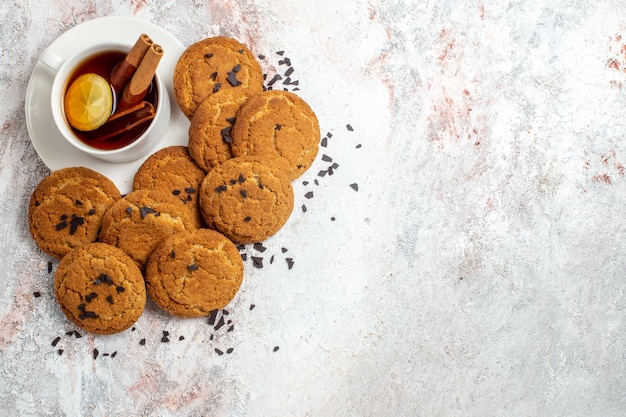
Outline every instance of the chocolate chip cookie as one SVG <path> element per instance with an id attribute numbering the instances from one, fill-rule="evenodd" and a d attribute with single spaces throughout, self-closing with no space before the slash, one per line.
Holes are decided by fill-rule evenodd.
<path id="1" fill-rule="evenodd" d="M 121 198 L 120 192 L 112 181 L 100 173 L 85 167 L 69 167 L 52 172 L 39 183 L 31 196 L 28 211 L 29 230 L 32 236 L 42 251 L 57 258 L 61 258 L 74 248 L 97 240 L 104 214 L 115 202 Z"/>
<path id="2" fill-rule="evenodd" d="M 243 278 L 243 264 L 241 256 L 234 243 L 217 231 L 206 229 L 196 229 L 176 233 L 163 240 L 151 255 L 146 266 L 145 279 L 148 293 L 157 305 L 169 313 L 183 317 L 196 317 L 208 315 L 212 310 L 223 308 L 235 297 Z"/>
<path id="3" fill-rule="evenodd" d="M 133 260 L 121 250 L 105 243 L 96 242 L 83 245 L 71 251 L 60 261 L 54 276 L 54 284 L 55 296 L 62 311 L 70 321 L 90 332 L 98 334 L 110 334 L 120 332 L 130 327 L 142 314 L 146 301 L 146 292 L 144 280 L 141 272 Z"/>
<path id="4" fill-rule="evenodd" d="M 203 180 L 200 190 L 200 206 L 205 222 L 237 243 L 243 244 L 261 241 L 275 234 L 285 223 L 293 210 L 294 198 L 292 186 L 285 176 L 277 174 L 259 158 L 251 157 L 235 157 L 213 168 Z"/>
<path id="5" fill-rule="evenodd" d="M 166 237 L 178 231 L 196 228 L 188 210 L 181 203 L 179 199 L 166 190 L 157 190 L 139 189 L 128 194 L 116 202 L 104 215 L 99 240 L 121 249 L 131 257 L 142 270 L 155 247 Z"/>
<path id="6" fill-rule="evenodd" d="M 263 75 L 259 64 L 247 46 L 234 39 L 227 37 L 213 37 L 202 40 L 191 45 L 185 50 L 178 60 L 174 70 L 174 96 L 182 112 L 191 120 L 198 106 L 211 95 L 223 89 L 234 88 L 247 90 L 252 93 L 262 91 L 263 87 Z"/>
<path id="7" fill-rule="evenodd" d="M 254 95 L 243 105 L 238 114 L 233 128 L 231 149 L 234 156 L 256 156 L 261 157 L 274 167 L 276 163 L 271 160 L 277 160 L 288 164 L 289 170 L 285 173 L 290 180 L 294 180 L 304 173 L 312 164 L 319 150 L 320 132 L 318 120 L 314 112 L 306 102 L 294 93 L 280 90 L 270 90 Z"/>

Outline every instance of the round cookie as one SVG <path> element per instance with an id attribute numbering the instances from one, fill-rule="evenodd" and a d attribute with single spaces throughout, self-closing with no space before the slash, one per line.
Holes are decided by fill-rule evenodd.
<path id="1" fill-rule="evenodd" d="M 198 189 L 205 176 L 205 172 L 195 162 L 191 157 L 186 146 L 170 146 L 157 151 L 144 161 L 134 176 L 133 185 L 133 190 L 144 189 L 159 189 L 167 191 L 178 198 L 189 211 L 191 217 L 195 222 L 195 227 L 204 227 L 199 207 Z"/>
<path id="2" fill-rule="evenodd" d="M 225 307 L 235 297 L 243 278 L 243 264 L 241 256 L 235 244 L 219 232 L 208 229 L 196 229 L 176 233 L 163 240 L 151 255 L 147 264 L 145 276 L 147 292 L 157 305 L 167 312 L 182 317 L 196 317 L 208 315 L 211 311 Z"/>
<path id="3" fill-rule="evenodd" d="M 246 90 L 236 89 L 222 89 L 208 98 L 200 104 L 191 120 L 189 131 L 189 151 L 192 157 L 201 168 L 207 172 L 213 167 L 233 157 L 229 146 L 232 142 L 232 130 L 238 111 L 251 95 Z"/>
<path id="4" fill-rule="evenodd" d="M 213 37 L 202 40 L 191 45 L 183 52 L 176 64 L 173 77 L 174 93 L 175 98 L 182 112 L 191 119 L 198 106 L 212 94 L 223 89 L 231 88 L 246 89 L 252 93 L 263 91 L 263 76 L 261 68 L 254 56 L 246 46 L 234 39 L 226 37 Z"/>
<path id="5" fill-rule="evenodd" d="M 55 171 L 41 181 L 32 193 L 29 204 L 28 213 L 29 229 L 32 236 L 42 251 L 56 258 L 61 258 L 74 248 L 97 240 L 104 214 L 108 208 L 121 198 L 120 192 L 112 181 L 102 174 L 85 167 L 70 167 Z"/>
<path id="6" fill-rule="evenodd" d="M 281 175 L 276 175 L 271 168 L 258 158 L 250 157 L 235 157 L 212 169 L 203 180 L 200 190 L 200 205 L 205 222 L 213 228 L 219 231 L 235 242 L 241 244 L 259 242 L 276 233 L 288 219 L 293 209 L 294 202 L 293 189 L 288 179 Z"/>
<path id="7" fill-rule="evenodd" d="M 290 180 L 294 180 L 304 173 L 312 164 L 318 152 L 320 139 L 320 129 L 316 115 L 306 102 L 294 93 L 280 90 L 270 90 L 256 94 L 245 103 L 240 110 L 233 128 L 232 137 L 233 141 L 231 149 L 234 156 L 258 156 L 268 161 L 268 164 L 275 166 L 276 162 L 269 162 L 274 159 L 288 163 L 289 169 L 285 174 Z"/>
<path id="8" fill-rule="evenodd" d="M 99 237 L 100 241 L 110 244 L 121 249 L 131 257 L 142 270 L 153 250 L 166 237 L 176 232 L 194 228 L 194 223 L 188 212 L 179 199 L 166 190 L 155 190 L 141 189 L 131 192 L 119 200 L 106 212 L 102 222 L 102 227 Z"/>
<path id="9" fill-rule="evenodd" d="M 144 310 L 146 299 L 146 291 L 142 273 L 132 259 L 121 250 L 107 244 L 97 242 L 83 245 L 67 254 L 59 263 L 54 276 L 54 284 L 55 296 L 61 309 L 68 319 L 83 329 L 96 334 L 111 334 L 123 331 L 136 322 Z"/>

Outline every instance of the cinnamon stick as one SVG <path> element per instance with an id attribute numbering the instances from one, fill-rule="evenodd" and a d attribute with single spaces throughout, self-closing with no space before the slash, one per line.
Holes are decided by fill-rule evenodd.
<path id="1" fill-rule="evenodd" d="M 97 129 L 98 135 L 91 140 L 93 141 L 101 141 L 106 140 L 124 133 L 152 120 L 155 115 L 155 110 L 153 105 L 145 100 L 115 113 L 108 119 L 106 123 Z"/>
<path id="2" fill-rule="evenodd" d="M 145 54 L 128 84 L 124 89 L 119 103 L 121 108 L 136 104 L 144 99 L 148 91 L 154 77 L 158 65 L 163 55 L 163 50 L 161 46 L 156 44 L 152 44 Z"/>
<path id="3" fill-rule="evenodd" d="M 153 43 L 152 39 L 145 33 L 140 35 L 136 42 L 126 56 L 125 59 L 115 66 L 110 75 L 110 82 L 117 94 L 120 94 L 126 84 L 131 78 L 139 66 L 144 56 Z"/>

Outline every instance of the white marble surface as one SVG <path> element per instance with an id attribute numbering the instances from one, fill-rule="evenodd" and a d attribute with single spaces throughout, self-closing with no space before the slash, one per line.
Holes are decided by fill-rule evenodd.
<path id="1" fill-rule="evenodd" d="M 613 0 L 498 1 L 356 0 L 262 1 L 34 0 L 0 3 L 0 214 L 0 416 L 389 416 L 625 416 L 626 407 L 626 183 L 623 166 L 626 162 L 626 2 Z M 296 207 L 285 229 L 265 243 L 265 253 L 248 247 L 249 256 L 264 256 L 264 269 L 254 268 L 248 257 L 243 287 L 228 309 L 233 331 L 208 325 L 206 320 L 177 320 L 149 305 L 134 329 L 114 336 L 65 335 L 75 330 L 54 303 L 47 256 L 39 251 L 27 232 L 26 208 L 32 189 L 49 172 L 30 143 L 23 115 L 27 82 L 40 52 L 66 30 L 85 21 L 108 15 L 132 16 L 158 24 L 187 45 L 208 36 L 232 35 L 267 57 L 262 66 L 270 75 L 280 70 L 278 50 L 291 59 L 302 95 L 317 113 L 323 134 L 333 134 L 311 170 L 295 183 Z M 340 165 L 331 176 L 316 176 L 329 165 L 322 153 Z M 169 332 L 169 343 L 160 342 L 164 331 Z M 295 260 L 288 270 L 286 256 Z"/>

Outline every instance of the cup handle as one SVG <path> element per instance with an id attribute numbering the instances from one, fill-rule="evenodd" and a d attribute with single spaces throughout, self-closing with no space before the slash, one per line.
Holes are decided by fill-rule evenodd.
<path id="1" fill-rule="evenodd" d="M 55 73 L 57 72 L 64 60 L 64 59 L 54 52 L 48 48 L 43 51 L 40 56 L 39 61 L 45 65 L 48 69 Z"/>

